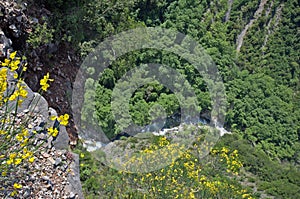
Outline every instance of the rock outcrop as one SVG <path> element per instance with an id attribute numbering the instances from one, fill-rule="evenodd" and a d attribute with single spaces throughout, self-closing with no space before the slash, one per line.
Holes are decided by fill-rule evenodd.
<path id="1" fill-rule="evenodd" d="M 36 157 L 36 161 L 33 163 L 32 170 L 28 173 L 33 173 L 29 179 L 23 181 L 24 186 L 24 190 L 21 192 L 24 198 L 84 198 L 83 195 L 80 179 L 79 166 L 79 158 L 78 154 L 73 153 L 67 149 L 69 149 L 69 139 L 65 126 L 59 126 L 59 133 L 57 137 L 47 136 L 47 132 L 41 132 L 40 131 L 43 127 L 50 127 L 55 125 L 55 121 L 49 120 L 50 116 L 57 116 L 56 112 L 53 108 L 49 107 L 47 101 L 38 93 L 34 92 L 23 82 L 23 86 L 28 93 L 26 98 L 24 98 L 22 103 L 17 110 L 17 116 L 21 122 L 23 116 L 24 117 L 29 114 L 35 116 L 35 120 L 31 121 L 27 124 L 29 132 L 37 131 L 40 132 L 35 138 L 35 143 L 44 143 Z M 16 79 L 13 78 L 14 72 L 8 72 L 7 81 L 9 85 L 6 92 L 9 96 L 14 91 L 16 83 Z M 16 102 L 11 102 L 7 105 L 11 111 L 15 110 Z"/>
<path id="2" fill-rule="evenodd" d="M 78 155 L 69 151 L 69 145 L 70 139 L 66 127 L 60 126 L 60 132 L 56 138 L 47 136 L 47 132 L 42 133 L 36 138 L 36 142 L 44 141 L 45 143 L 42 147 L 43 154 L 38 155 L 34 164 L 34 168 L 32 179 L 30 178 L 24 184 L 24 191 L 19 198 L 83 198 L 79 172 L 79 159 Z M 52 14 L 44 8 L 29 9 L 27 3 L 18 1 L 6 0 L 0 0 L 0 61 L 7 59 L 12 51 L 26 48 L 26 40 L 28 36 L 32 31 L 32 27 L 36 24 L 43 22 L 43 18 L 47 18 Z M 17 116 L 22 117 L 29 115 L 36 115 L 35 121 L 31 121 L 28 126 L 30 132 L 42 128 L 44 124 L 48 127 L 53 126 L 55 122 L 48 119 L 50 115 L 57 115 L 56 111 L 48 105 L 54 106 L 54 103 L 48 101 L 38 93 L 32 91 L 30 87 L 25 83 L 23 83 L 28 93 L 18 110 Z M 13 72 L 8 75 L 8 95 L 13 92 L 16 81 L 13 77 Z M 49 45 L 47 50 L 52 52 L 57 51 L 57 46 L 53 45 Z M 31 77 L 34 84 L 38 84 L 39 80 L 35 75 Z M 8 104 L 12 111 L 16 105 L 15 101 Z M 39 68 L 40 64 L 34 64 L 34 68 Z M 0 198 L 2 197 L 0 192 Z"/>

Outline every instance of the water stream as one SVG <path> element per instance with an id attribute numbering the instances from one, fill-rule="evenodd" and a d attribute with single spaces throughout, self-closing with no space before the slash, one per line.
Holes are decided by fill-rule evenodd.
<path id="1" fill-rule="evenodd" d="M 180 117 L 172 116 L 165 121 L 157 121 L 145 126 L 146 127 L 142 128 L 141 133 L 150 132 L 151 132 L 155 135 L 164 135 L 168 132 L 175 132 L 179 130 L 180 126 Z M 230 134 L 232 133 L 228 131 L 221 125 L 216 121 L 211 124 L 210 125 L 210 120 L 207 119 L 203 117 L 199 117 L 196 119 L 186 118 L 182 124 L 188 124 L 197 125 L 200 123 L 203 125 L 207 125 L 214 126 L 220 132 L 220 136 L 222 136 L 226 134 Z M 83 147 L 87 149 L 88 152 L 94 151 L 107 145 L 107 144 L 100 141 L 95 141 L 94 139 L 90 139 L 84 138 L 86 139 L 82 139 L 83 143 Z M 122 136 L 127 136 L 125 137 L 131 136 L 128 134 L 123 132 L 112 141 L 117 140 Z"/>

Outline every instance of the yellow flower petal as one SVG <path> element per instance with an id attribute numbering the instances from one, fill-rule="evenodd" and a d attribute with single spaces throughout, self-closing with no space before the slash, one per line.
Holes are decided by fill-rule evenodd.
<path id="1" fill-rule="evenodd" d="M 17 51 L 16 51 L 12 53 L 11 52 L 10 57 L 12 59 L 14 59 L 16 55 Z"/>

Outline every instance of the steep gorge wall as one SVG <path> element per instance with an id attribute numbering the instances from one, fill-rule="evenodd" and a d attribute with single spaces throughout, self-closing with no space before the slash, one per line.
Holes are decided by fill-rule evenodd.
<path id="1" fill-rule="evenodd" d="M 51 139 L 46 141 L 48 144 L 46 149 L 48 155 L 42 156 L 40 160 L 37 159 L 36 165 L 41 164 L 37 168 L 41 168 L 40 172 L 46 172 L 47 168 L 53 166 L 51 165 L 61 158 L 54 155 L 58 153 L 63 155 L 70 153 L 73 158 L 69 165 L 66 165 L 74 172 L 69 173 L 65 170 L 49 170 L 52 172 L 48 174 L 49 180 L 53 180 L 52 183 L 64 182 L 64 184 L 57 184 L 53 187 L 60 186 L 59 190 L 56 188 L 49 190 L 40 192 L 40 194 L 49 194 L 54 196 L 50 198 L 56 197 L 55 195 L 60 194 L 59 199 L 64 195 L 65 198 L 83 198 L 83 195 L 80 181 L 79 166 L 79 156 L 76 154 L 69 151 L 69 137 L 65 127 L 61 125 L 59 136 L 55 139 Z M 26 47 L 25 42 L 35 23 L 38 23 L 38 19 L 27 15 L 27 3 L 17 3 L 16 1 L 2 0 L 0 3 L 0 61 L 2 61 L 6 58 L 8 58 L 11 52 L 21 49 Z M 24 81 L 25 87 L 28 93 L 27 97 L 18 109 L 19 114 L 23 115 L 29 112 L 40 115 L 40 120 L 34 121 L 29 125 L 35 124 L 39 125 L 42 123 L 47 123 L 51 126 L 53 122 L 49 120 L 49 115 L 53 114 L 57 115 L 56 111 L 50 107 L 46 99 L 38 93 L 33 91 Z M 14 79 L 10 74 L 8 79 L 9 85 L 13 86 L 8 89 L 13 89 Z M 43 184 L 36 183 L 34 190 L 41 190 L 45 188 L 41 185 Z M 39 80 L 31 76 L 33 79 L 35 84 L 39 85 Z M 43 179 L 39 179 L 39 173 L 35 173 L 36 178 L 36 182 Z M 47 15 L 47 11 L 41 9 L 39 12 L 43 13 Z M 37 193 L 32 192 L 26 192 L 23 194 L 39 194 Z M 30 198 L 40 197 L 38 195 L 30 195 Z M 19 52 L 17 56 L 23 56 Z M 59 174 L 56 172 L 61 172 L 65 174 Z M 12 106 L 16 104 L 9 104 Z"/>

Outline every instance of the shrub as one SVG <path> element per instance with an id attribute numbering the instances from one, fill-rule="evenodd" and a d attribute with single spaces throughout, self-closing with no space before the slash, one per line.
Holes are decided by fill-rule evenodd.
<path id="1" fill-rule="evenodd" d="M 35 49 L 51 42 L 52 42 L 54 35 L 52 34 L 56 31 L 53 29 L 48 27 L 47 21 L 42 24 L 37 24 L 34 30 L 29 36 L 29 37 L 26 42 L 33 48 Z"/>
<path id="2" fill-rule="evenodd" d="M 133 173 L 126 171 L 114 169 L 95 161 L 95 157 L 89 153 L 85 153 L 85 155 L 82 159 L 83 164 L 81 168 L 81 179 L 86 197 L 91 197 L 114 198 L 250 198 L 254 198 L 250 192 L 242 187 L 234 178 L 242 165 L 237 150 L 231 150 L 226 147 L 222 147 L 213 149 L 210 156 L 203 160 L 197 155 L 201 154 L 202 146 L 209 146 L 209 143 L 202 143 L 201 134 L 187 151 L 181 148 L 163 136 L 155 136 L 148 139 L 148 142 L 142 144 L 140 140 L 136 146 L 138 149 L 137 156 L 133 156 L 128 161 L 123 163 L 130 166 L 136 165 L 136 169 L 142 169 L 144 164 L 151 165 L 150 156 L 154 156 L 153 160 L 165 159 L 169 156 L 177 151 L 182 151 L 179 158 L 175 160 L 169 165 L 157 170 L 150 172 L 137 172 Z M 92 153 L 97 155 L 97 159 L 104 159 L 105 155 L 99 150 Z M 158 150 L 167 148 L 167 151 L 155 155 Z M 123 146 L 124 142 L 131 144 L 134 138 L 130 138 L 130 142 L 123 141 L 119 141 Z M 92 172 L 94 178 L 89 178 Z"/>

